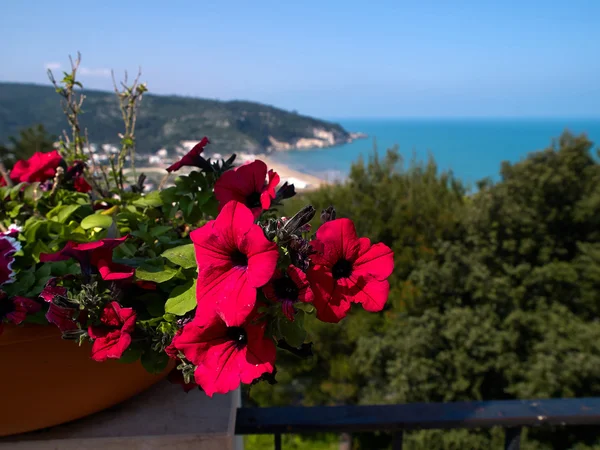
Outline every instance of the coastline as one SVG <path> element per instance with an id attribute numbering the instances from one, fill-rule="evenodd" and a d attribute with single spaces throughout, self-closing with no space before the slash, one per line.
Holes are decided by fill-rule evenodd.
<path id="1" fill-rule="evenodd" d="M 317 129 L 315 132 L 315 138 L 302 138 L 293 143 L 278 141 L 270 136 L 269 138 L 271 145 L 265 149 L 269 152 L 306 151 L 304 150 L 326 149 L 351 143 L 357 140 L 369 138 L 368 134 L 361 132 L 349 132 L 348 137 L 344 140 L 335 139 L 331 133 L 323 132 L 319 133 Z"/>

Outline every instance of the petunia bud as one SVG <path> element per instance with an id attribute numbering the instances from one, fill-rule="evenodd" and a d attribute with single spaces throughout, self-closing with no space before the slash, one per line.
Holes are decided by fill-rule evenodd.
<path id="1" fill-rule="evenodd" d="M 64 331 L 62 335 L 62 339 L 69 340 L 81 341 L 82 339 L 87 337 L 87 331 L 82 329 L 74 329 L 72 330 L 68 330 Z"/>
<path id="2" fill-rule="evenodd" d="M 331 221 L 336 219 L 336 212 L 334 207 L 330 205 L 327 209 L 323 210 L 320 216 L 321 222 L 324 223 Z"/>
<path id="3" fill-rule="evenodd" d="M 303 208 L 290 219 L 287 220 L 277 234 L 278 238 L 282 241 L 288 241 L 299 229 L 303 227 L 311 221 L 316 214 L 316 210 L 310 205 Z"/>
<path id="4" fill-rule="evenodd" d="M 287 181 L 283 183 L 283 184 L 278 190 L 276 196 L 276 201 L 284 200 L 285 199 L 290 198 L 296 195 L 294 184 L 290 184 L 289 185 Z"/>

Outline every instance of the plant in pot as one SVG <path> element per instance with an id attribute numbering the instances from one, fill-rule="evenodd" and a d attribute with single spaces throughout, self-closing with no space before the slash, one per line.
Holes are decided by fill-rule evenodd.
<path id="1" fill-rule="evenodd" d="M 138 82 L 115 89 L 125 124 L 120 151 L 97 157 L 78 123 L 83 98 L 77 78 L 79 56 L 59 83 L 50 77 L 61 97 L 71 133 L 62 137 L 57 149 L 16 163 L 9 173 L 2 168 L 0 222 L 0 358 L 3 362 L 0 383 L 8 388 L 0 418 L 0 436 L 54 425 L 92 413 L 129 398 L 167 375 L 187 391 L 198 387 L 210 396 L 235 390 L 240 384 L 275 379 L 277 350 L 310 355 L 304 324 L 305 315 L 313 315 L 319 320 L 335 323 L 345 317 L 354 302 L 371 311 L 383 310 L 389 291 L 387 279 L 393 270 L 393 254 L 387 246 L 358 237 L 351 220 L 336 217 L 333 207 L 321 213 L 322 224 L 314 234 L 309 223 L 317 212 L 309 205 L 290 218 L 277 217 L 277 205 L 295 194 L 293 185 L 283 183 L 260 159 L 234 168 L 235 157 L 215 161 L 202 156 L 209 143 L 206 137 L 167 169 L 167 176 L 177 173 L 173 185 L 147 192 L 144 175 L 135 175 L 135 114 L 147 86 Z"/>

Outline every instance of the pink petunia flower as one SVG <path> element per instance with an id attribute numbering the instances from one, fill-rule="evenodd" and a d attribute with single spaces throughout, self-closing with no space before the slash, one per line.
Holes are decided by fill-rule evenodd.
<path id="1" fill-rule="evenodd" d="M 294 321 L 295 310 L 293 304 L 299 302 L 313 302 L 314 296 L 306 276 L 297 266 L 290 265 L 285 273 L 277 270 L 269 283 L 263 287 L 263 291 L 266 297 L 272 301 L 281 303 L 283 313 L 290 321 Z"/>
<path id="2" fill-rule="evenodd" d="M 22 232 L 22 227 L 18 226 L 14 224 L 10 224 L 6 232 L 0 233 L 3 235 L 16 239 L 20 232 Z"/>
<path id="3" fill-rule="evenodd" d="M 15 239 L 7 235 L 0 235 L 0 285 L 12 283 L 15 279 L 15 273 L 11 266 L 15 260 L 14 254 L 21 249 L 20 243 Z"/>
<path id="4" fill-rule="evenodd" d="M 136 315 L 133 308 L 123 308 L 118 303 L 113 301 L 104 308 L 100 321 L 102 325 L 88 327 L 88 334 L 94 340 L 91 357 L 97 361 L 104 361 L 107 359 L 119 359 L 130 344 L 132 339 L 131 334 L 135 328 Z"/>
<path id="5" fill-rule="evenodd" d="M 205 309 L 210 310 L 214 307 L 230 327 L 243 322 L 254 307 L 256 300 L 256 290 L 266 284 L 274 273 L 279 255 L 276 244 L 268 240 L 259 226 L 253 223 L 253 215 L 247 207 L 240 203 L 232 201 L 225 206 L 216 219 L 193 231 L 190 236 L 194 244 L 198 270 L 197 295 L 199 313 L 203 315 Z"/>
<path id="6" fill-rule="evenodd" d="M 279 175 L 272 170 L 267 171 L 267 166 L 263 161 L 258 160 L 241 166 L 234 170 L 227 171 L 219 178 L 215 184 L 214 190 L 215 196 L 219 203 L 219 210 L 223 209 L 228 202 L 235 201 L 242 203 L 252 210 L 255 220 L 259 217 L 262 212 L 270 207 L 272 199 L 275 199 L 276 195 L 275 189 L 279 183 L 280 179 Z M 268 182 L 265 181 L 268 174 Z"/>
<path id="7" fill-rule="evenodd" d="M 184 156 L 177 162 L 173 164 L 166 169 L 169 172 L 178 171 L 181 167 L 185 166 L 202 167 L 202 157 L 200 156 L 204 149 L 210 142 L 207 137 L 205 137 L 197 144 Z"/>
<path id="8" fill-rule="evenodd" d="M 197 366 L 194 374 L 196 383 L 201 387 L 207 395 L 212 397 L 214 393 L 226 393 L 235 389 L 242 383 L 250 383 L 265 373 L 272 373 L 274 369 L 276 350 L 273 340 L 265 335 L 265 323 L 258 324 L 253 321 L 257 318 L 253 313 L 236 326 L 228 326 L 222 316 L 213 312 L 197 314 L 194 320 L 185 325 L 181 334 L 175 337 L 173 342 L 175 347 L 183 353 L 188 360 Z"/>
<path id="9" fill-rule="evenodd" d="M 311 256 L 312 264 L 307 272 L 307 276 L 315 295 L 314 305 L 317 311 L 317 318 L 326 322 L 339 322 L 348 312 L 351 302 L 360 303 L 365 310 L 374 312 L 383 310 L 389 291 L 389 284 L 387 280 L 394 268 L 393 251 L 383 243 L 372 245 L 368 238 L 358 238 L 353 222 L 348 219 L 337 219 L 325 223 L 317 230 L 315 247 L 322 248 L 322 252 Z"/>
<path id="10" fill-rule="evenodd" d="M 82 273 L 86 274 L 90 274 L 93 267 L 97 269 L 103 279 L 109 281 L 126 279 L 134 276 L 135 268 L 112 262 L 112 251 L 130 236 L 125 236 L 121 238 L 111 239 L 109 238 L 87 243 L 77 243 L 70 241 L 66 244 L 64 248 L 58 252 L 51 254 L 42 253 L 40 256 L 40 262 L 64 261 L 72 258 L 77 259 L 80 264 Z"/>

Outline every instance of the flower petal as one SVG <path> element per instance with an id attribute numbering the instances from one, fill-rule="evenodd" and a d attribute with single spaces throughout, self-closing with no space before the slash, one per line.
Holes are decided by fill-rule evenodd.
<path id="1" fill-rule="evenodd" d="M 273 340 L 264 335 L 264 326 L 251 325 L 247 325 L 245 329 L 247 333 L 248 342 L 244 359 L 239 360 L 240 366 L 240 378 L 242 383 L 250 383 L 265 373 L 273 373 L 276 356 L 276 348 Z"/>
<path id="2" fill-rule="evenodd" d="M 279 256 L 277 245 L 266 238 L 262 229 L 258 225 L 253 225 L 240 243 L 239 248 L 248 258 L 248 264 L 247 275 L 249 284 L 256 288 L 263 286 L 270 280 L 274 273 Z"/>
<path id="3" fill-rule="evenodd" d="M 197 365 L 201 363 L 209 347 L 221 345 L 226 341 L 226 326 L 220 318 L 212 312 L 206 314 L 199 310 L 194 320 L 185 325 L 181 332 L 174 337 L 172 344 L 175 348 L 183 353 L 188 360 Z"/>
<path id="4" fill-rule="evenodd" d="M 199 274 L 199 281 L 197 284 L 197 298 L 199 311 L 216 311 L 223 319 L 228 326 L 240 326 L 246 319 L 253 309 L 256 302 L 256 289 L 249 284 L 247 278 L 246 270 L 238 267 L 234 267 L 221 275 L 212 279 Z"/>
<path id="5" fill-rule="evenodd" d="M 394 256 L 392 251 L 389 247 L 382 243 L 378 243 L 374 245 L 370 245 L 370 240 L 367 238 L 359 238 L 360 248 L 358 258 L 354 261 L 352 274 L 356 276 L 373 277 L 381 281 L 386 279 L 392 274 L 394 267 Z"/>
<path id="6" fill-rule="evenodd" d="M 359 243 L 354 224 L 351 220 L 344 218 L 327 222 L 320 226 L 316 234 L 317 240 L 321 242 L 323 246 L 323 252 L 321 256 L 331 267 L 341 259 L 345 259 L 349 261 L 354 261 L 357 256 Z"/>
<path id="7" fill-rule="evenodd" d="M 337 286 L 330 270 L 323 266 L 311 266 L 307 272 L 307 276 L 314 294 L 314 299 L 313 304 L 317 311 L 317 318 L 325 322 L 336 323 L 345 317 L 351 305 L 341 293 Z"/>
<path id="8" fill-rule="evenodd" d="M 221 211 L 214 223 L 213 229 L 222 243 L 226 244 L 228 249 L 240 249 L 239 244 L 254 225 L 254 217 L 250 209 L 240 202 L 229 202 Z"/>
<path id="9" fill-rule="evenodd" d="M 231 253 L 235 248 L 224 241 L 214 230 L 215 221 L 211 221 L 190 233 L 190 237 L 194 244 L 195 255 L 198 269 L 199 272 L 208 269 L 215 270 L 219 268 L 223 270 L 227 270 L 232 266 L 231 257 Z"/>
<path id="10" fill-rule="evenodd" d="M 227 341 L 210 347 L 205 352 L 203 360 L 197 367 L 194 373 L 196 383 L 200 386 L 210 398 L 216 393 L 227 393 L 237 388 L 240 384 L 240 377 L 239 360 L 245 357 L 244 352 L 238 350 L 232 341 Z"/>
<path id="11" fill-rule="evenodd" d="M 347 297 L 349 300 L 355 303 L 360 303 L 366 311 L 375 312 L 383 310 L 389 294 L 389 284 L 387 280 L 382 281 L 374 279 L 367 279 L 363 277 L 356 279 L 352 276 L 351 279 L 354 284 L 351 288 L 355 291 L 352 296 Z"/>
<path id="12" fill-rule="evenodd" d="M 253 162 L 239 167 L 237 169 L 225 172 L 215 183 L 214 192 L 219 204 L 220 210 L 230 201 L 246 202 L 247 197 L 254 193 L 260 194 L 263 189 L 267 172 L 267 167 L 265 163 L 259 160 Z"/>

